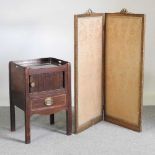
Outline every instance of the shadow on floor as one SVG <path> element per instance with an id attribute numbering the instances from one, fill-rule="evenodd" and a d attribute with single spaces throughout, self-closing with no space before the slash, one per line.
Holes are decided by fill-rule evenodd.
<path id="1" fill-rule="evenodd" d="M 40 129 L 45 129 L 46 131 L 50 131 L 66 135 L 66 115 L 65 111 L 62 111 L 55 114 L 55 123 L 54 125 L 50 125 L 50 120 L 48 115 L 33 115 L 31 118 L 31 127 L 34 127 Z M 10 131 L 10 111 L 9 107 L 0 107 L 0 138 L 7 140 L 11 140 L 19 142 L 23 142 L 23 141 L 15 139 L 10 137 L 10 134 L 15 133 Z M 25 113 L 21 110 L 17 108 L 16 109 L 16 133 L 19 131 L 23 133 L 24 134 L 25 129 L 24 114 Z M 24 136 L 23 134 L 23 138 Z"/>
<path id="2" fill-rule="evenodd" d="M 64 111 L 56 114 L 55 115 L 55 123 L 54 125 L 50 125 L 49 118 L 49 116 L 45 116 L 35 115 L 31 117 L 31 126 L 33 126 L 36 128 L 41 129 L 45 129 L 45 130 L 59 133 L 64 134 L 66 133 L 66 116 Z M 0 138 L 11 141 L 9 140 L 20 142 L 24 142 L 24 141 L 17 139 L 13 138 L 12 133 L 10 130 L 10 116 L 9 107 L 0 107 Z M 142 132 L 146 132 L 154 128 L 155 120 L 155 106 L 146 106 L 143 108 L 142 127 Z M 16 109 L 16 132 L 21 131 L 24 138 L 24 112 L 17 108 Z"/>

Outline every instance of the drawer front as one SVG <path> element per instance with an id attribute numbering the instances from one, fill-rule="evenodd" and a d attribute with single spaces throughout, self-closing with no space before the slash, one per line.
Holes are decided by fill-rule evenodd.
<path id="1" fill-rule="evenodd" d="M 60 89 L 64 88 L 64 73 L 62 72 L 54 72 L 52 73 L 48 73 L 38 74 L 32 75 L 28 78 L 30 78 L 29 82 L 30 81 L 29 87 L 30 87 L 29 91 L 31 92 L 29 93 L 38 92 L 52 90 Z"/>
<path id="2" fill-rule="evenodd" d="M 43 98 L 39 98 L 39 97 L 35 99 L 32 99 L 31 104 L 32 110 L 37 109 L 43 108 L 44 109 L 52 108 L 52 107 L 54 108 L 66 105 L 66 94 L 61 94 L 63 95 L 54 96 L 50 96 Z"/>

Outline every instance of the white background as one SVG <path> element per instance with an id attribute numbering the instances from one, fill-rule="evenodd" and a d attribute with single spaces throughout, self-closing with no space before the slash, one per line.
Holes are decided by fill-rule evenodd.
<path id="1" fill-rule="evenodd" d="M 96 12 L 117 12 L 121 10 L 121 8 L 127 8 L 131 12 L 138 13 L 142 13 L 146 14 L 146 34 L 145 41 L 146 39 L 145 48 L 145 64 L 144 99 L 144 104 L 155 104 L 155 36 L 155 10 L 154 8 L 155 4 L 155 0 L 0 0 L 0 106 L 8 106 L 9 104 L 8 74 L 8 62 L 11 60 L 25 59 L 43 57 L 55 57 L 70 61 L 72 64 L 72 74 L 73 76 L 74 54 L 74 14 L 83 13 L 89 8 L 93 9 Z"/>

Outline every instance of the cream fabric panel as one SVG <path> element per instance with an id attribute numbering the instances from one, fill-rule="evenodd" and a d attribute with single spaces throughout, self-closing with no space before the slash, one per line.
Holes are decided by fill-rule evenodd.
<path id="1" fill-rule="evenodd" d="M 102 20 L 102 16 L 96 17 L 86 17 L 78 18 L 78 71 L 78 78 L 77 76 L 78 82 L 78 126 L 81 126 L 85 124 L 91 120 L 102 115 L 102 33 L 103 27 Z"/>
<path id="2" fill-rule="evenodd" d="M 143 17 L 129 16 L 110 15 L 109 13 L 106 18 L 106 50 L 105 48 L 106 56 L 106 84 L 105 82 L 106 87 L 105 92 L 106 90 L 106 115 L 107 115 L 131 124 L 138 125 L 140 108 L 140 101 L 141 89 L 140 91 L 141 83 L 141 76 L 142 54 L 142 31 L 143 27 L 142 25 L 143 21 Z"/>

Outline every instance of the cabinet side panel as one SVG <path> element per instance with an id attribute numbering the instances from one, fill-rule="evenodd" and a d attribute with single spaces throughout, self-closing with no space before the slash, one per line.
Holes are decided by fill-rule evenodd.
<path id="1" fill-rule="evenodd" d="M 10 98 L 12 103 L 18 107 L 23 110 L 25 109 L 25 72 L 24 68 L 17 66 L 15 65 L 17 64 L 11 63 L 10 64 Z"/>

